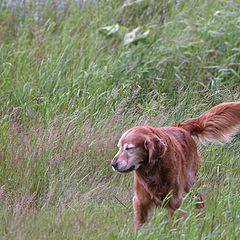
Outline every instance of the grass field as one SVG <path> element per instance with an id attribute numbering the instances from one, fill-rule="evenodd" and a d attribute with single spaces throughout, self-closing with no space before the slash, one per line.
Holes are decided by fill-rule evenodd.
<path id="1" fill-rule="evenodd" d="M 148 223 L 139 230 L 133 228 L 132 190 L 133 174 L 117 174 L 112 171 L 110 163 L 117 150 L 116 146 L 118 139 L 123 131 L 136 125 L 166 126 L 198 115 L 222 101 L 240 101 L 240 0 L 183 0 L 179 1 L 163 0 L 124 1 L 104 0 L 90 1 L 65 1 L 63 5 L 55 1 L 42 1 L 40 5 L 35 1 L 16 4 L 14 9 L 1 5 L 0 16 L 0 239 L 176 239 L 220 239 L 238 240 L 240 235 L 240 135 L 235 136 L 231 143 L 220 145 L 209 144 L 199 147 L 203 160 L 198 173 L 198 181 L 202 183 L 200 190 L 205 202 L 205 208 L 200 213 L 193 207 L 196 200 L 191 197 L 198 190 L 195 186 L 189 195 L 185 196 L 183 205 L 170 220 L 165 210 L 160 208 L 153 211 Z M 177 216 L 183 211 L 187 215 L 179 221 Z"/>

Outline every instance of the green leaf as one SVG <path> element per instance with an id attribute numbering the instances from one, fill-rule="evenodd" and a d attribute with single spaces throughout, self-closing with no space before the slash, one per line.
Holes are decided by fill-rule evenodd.
<path id="1" fill-rule="evenodd" d="M 150 29 L 145 27 L 138 27 L 136 28 L 130 32 L 125 35 L 124 40 L 124 45 L 125 45 L 135 42 L 146 39 L 148 36 L 150 32 Z"/>
<path id="2" fill-rule="evenodd" d="M 119 24 L 117 24 L 113 25 L 104 27 L 101 27 L 99 30 L 100 33 L 108 37 L 113 35 L 117 33 L 119 30 L 120 29 Z"/>

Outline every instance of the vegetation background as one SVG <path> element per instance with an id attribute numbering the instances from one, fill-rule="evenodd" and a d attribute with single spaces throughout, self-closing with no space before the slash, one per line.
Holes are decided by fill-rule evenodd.
<path id="1" fill-rule="evenodd" d="M 160 126 L 169 125 L 198 115 L 217 104 L 226 101 L 240 101 L 240 0 L 135 0 L 44 1 L 1 1 L 0 8 L 0 220 L 0 239 L 7 239 L 225 239 L 240 239 L 240 147 L 240 136 L 236 136 L 230 144 L 198 146 L 203 159 L 197 178 L 202 184 L 200 188 L 205 202 L 205 209 L 199 213 L 194 207 L 195 200 L 190 195 L 199 190 L 195 186 L 191 193 L 184 198 L 183 204 L 172 219 L 168 219 L 165 209 L 155 209 L 148 224 L 138 230 L 133 229 L 132 188 L 132 174 L 116 174 L 111 170 L 110 162 L 117 150 L 116 146 L 118 139 L 123 131 L 135 125 L 145 125 Z M 186 212 L 186 216 L 179 221 L 177 217 L 182 212 Z"/>

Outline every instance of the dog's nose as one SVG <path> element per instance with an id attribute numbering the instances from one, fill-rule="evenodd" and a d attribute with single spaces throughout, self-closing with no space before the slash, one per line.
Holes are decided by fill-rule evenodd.
<path id="1" fill-rule="evenodd" d="M 111 165 L 113 170 L 116 171 L 117 169 L 118 163 L 116 162 L 112 162 Z"/>

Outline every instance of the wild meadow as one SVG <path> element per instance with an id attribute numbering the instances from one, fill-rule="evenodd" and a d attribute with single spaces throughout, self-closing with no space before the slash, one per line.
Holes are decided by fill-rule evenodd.
<path id="1" fill-rule="evenodd" d="M 140 229 L 133 229 L 132 189 L 133 177 L 131 173 L 121 175 L 112 171 L 110 163 L 117 150 L 117 142 L 123 131 L 136 125 L 166 126 L 199 115 L 217 104 L 227 101 L 240 101 L 240 0 L 161 0 L 144 0 L 52 1 L 14 1 L 14 7 L 5 1 L 0 2 L 0 239 L 127 239 L 141 240 L 146 239 L 195 239 L 238 240 L 240 235 L 240 134 L 236 135 L 230 143 L 219 145 L 213 144 L 199 145 L 199 150 L 203 159 L 198 174 L 199 187 L 195 186 L 189 194 L 185 196 L 181 207 L 172 218 L 168 217 L 165 208 L 154 209 L 147 224 Z M 193 205 L 197 200 L 192 195 L 198 191 L 202 193 L 206 207 L 199 212 Z M 184 218 L 177 218 L 183 212 L 187 213 Z"/>

